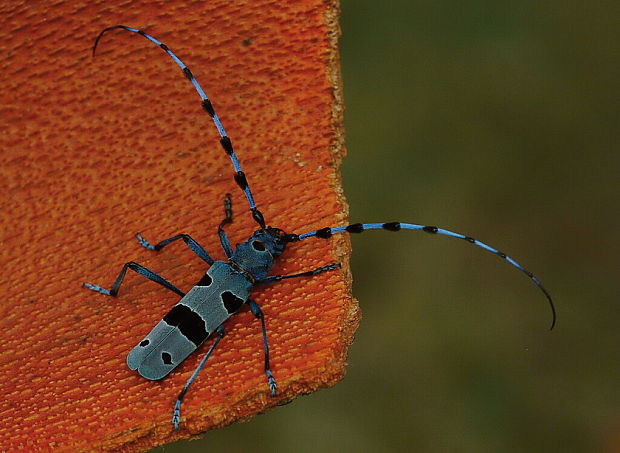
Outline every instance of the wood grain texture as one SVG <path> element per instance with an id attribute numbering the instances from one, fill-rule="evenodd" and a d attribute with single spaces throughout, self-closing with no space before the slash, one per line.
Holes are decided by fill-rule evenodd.
<path id="1" fill-rule="evenodd" d="M 343 375 L 347 349 L 359 320 L 358 304 L 351 298 L 347 238 L 311 239 L 290 246 L 273 271 L 279 274 L 298 272 L 333 262 L 343 262 L 343 271 L 282 283 L 253 292 L 266 315 L 272 350 L 272 367 L 280 388 L 279 396 L 271 399 L 264 375 L 260 325 L 247 310 L 229 320 L 225 339 L 185 399 L 182 430 L 173 433 L 170 418 L 175 397 L 205 351 L 204 347 L 162 382 L 149 382 L 127 368 L 125 356 L 179 298 L 153 283 L 130 273 L 116 300 L 81 288 L 84 281 L 110 286 L 125 261 L 139 261 L 187 291 L 207 268 L 181 242 L 154 254 L 138 246 L 133 234 L 140 232 L 152 242 L 183 232 L 193 235 L 216 259 L 224 258 L 215 231 L 223 215 L 223 194 L 232 193 L 236 220 L 228 229 L 233 244 L 245 240 L 255 228 L 245 199 L 232 180 L 232 166 L 218 143 L 217 131 L 200 106 L 200 100 L 177 66 L 159 49 L 138 35 L 116 30 L 104 36 L 94 60 L 90 53 L 94 38 L 106 26 L 122 24 L 143 29 L 168 45 L 189 67 L 208 93 L 231 138 L 267 224 L 297 233 L 346 222 L 347 207 L 340 186 L 338 167 L 343 156 L 342 105 L 337 48 L 337 1 L 142 2 L 62 1 L 48 3 L 8 2 L 0 4 L 2 67 L 0 159 L 2 291 L 0 385 L 4 401 L 0 408 L 0 451 L 138 451 L 248 418 L 302 394 L 336 383 Z"/>

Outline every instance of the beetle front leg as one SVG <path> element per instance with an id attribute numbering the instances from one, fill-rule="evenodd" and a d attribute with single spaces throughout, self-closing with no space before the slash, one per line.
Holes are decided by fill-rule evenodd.
<path id="1" fill-rule="evenodd" d="M 333 263 L 328 265 L 324 266 L 308 271 L 300 273 L 287 275 L 280 275 L 268 276 L 262 279 L 256 281 L 256 285 L 265 284 L 269 284 L 277 282 L 286 279 L 304 277 L 309 277 L 317 275 L 323 272 L 339 269 L 342 265 L 339 263 Z"/>

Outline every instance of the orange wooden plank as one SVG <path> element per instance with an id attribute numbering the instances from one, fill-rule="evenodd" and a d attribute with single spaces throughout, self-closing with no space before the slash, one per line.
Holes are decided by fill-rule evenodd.
<path id="1" fill-rule="evenodd" d="M 335 383 L 343 374 L 346 351 L 359 320 L 358 304 L 351 298 L 346 237 L 291 244 L 273 272 L 292 273 L 336 261 L 345 264 L 343 271 L 275 285 L 253 293 L 266 313 L 279 396 L 271 399 L 262 370 L 262 347 L 259 324 L 247 310 L 230 320 L 223 343 L 184 401 L 182 430 L 173 433 L 170 420 L 174 398 L 202 356 L 196 353 L 162 382 L 147 381 L 125 367 L 126 354 L 178 299 L 172 292 L 130 274 L 117 300 L 82 289 L 82 281 L 110 286 L 124 262 L 135 259 L 187 290 L 207 268 L 180 243 L 155 254 L 139 247 L 133 235 L 140 231 L 153 242 L 183 231 L 192 235 L 217 258 L 223 258 L 215 230 L 223 215 L 222 203 L 225 192 L 233 193 L 235 221 L 228 229 L 233 242 L 244 241 L 256 227 L 249 214 L 246 201 L 232 180 L 232 166 L 217 142 L 217 132 L 201 108 L 198 96 L 173 62 L 142 36 L 115 30 L 104 37 L 94 61 L 90 54 L 93 41 L 101 29 L 118 23 L 142 28 L 167 44 L 188 65 L 211 98 L 235 146 L 258 203 L 269 224 L 296 233 L 345 222 L 347 208 L 340 189 L 338 167 L 343 156 L 341 92 L 337 56 L 337 1 L 313 0 L 289 2 L 260 1 L 162 2 L 111 2 L 79 0 L 45 4 L 4 2 L 1 7 L 0 45 L 3 51 L 0 154 L 2 303 L 0 317 L 3 355 L 0 364 L 0 387 L 5 401 L 0 407 L 0 451 L 137 451 L 241 420 L 298 396 Z"/>

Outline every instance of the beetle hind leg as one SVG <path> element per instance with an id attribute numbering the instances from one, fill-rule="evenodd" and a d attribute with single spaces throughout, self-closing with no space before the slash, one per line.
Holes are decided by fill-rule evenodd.
<path id="1" fill-rule="evenodd" d="M 172 423 L 175 430 L 179 429 L 181 418 L 181 413 L 180 408 L 185 395 L 194 381 L 221 340 L 225 335 L 225 328 L 221 325 L 214 331 L 217 335 L 214 342 L 190 377 L 186 382 L 175 403 L 172 419 Z"/>

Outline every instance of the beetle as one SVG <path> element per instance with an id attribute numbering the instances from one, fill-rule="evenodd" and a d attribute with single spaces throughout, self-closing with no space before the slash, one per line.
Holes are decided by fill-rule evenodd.
<path id="1" fill-rule="evenodd" d="M 285 279 L 311 277 L 341 268 L 339 263 L 333 263 L 307 271 L 288 275 L 269 275 L 270 270 L 289 244 L 313 237 L 325 239 L 340 233 L 361 233 L 368 230 L 381 229 L 389 231 L 412 230 L 461 239 L 498 256 L 527 275 L 546 297 L 552 313 L 551 330 L 557 320 L 552 298 L 538 278 L 504 253 L 472 237 L 434 226 L 397 222 L 373 223 L 354 223 L 346 226 L 328 227 L 300 234 L 293 234 L 267 225 L 263 215 L 256 205 L 246 176 L 242 169 L 232 144 L 211 102 L 188 67 L 164 44 L 142 30 L 122 25 L 117 25 L 103 29 L 94 42 L 93 58 L 99 43 L 104 34 L 116 28 L 139 34 L 162 49 L 181 69 L 201 98 L 201 106 L 211 118 L 220 135 L 220 144 L 233 163 L 235 181 L 246 197 L 252 217 L 259 227 L 247 239 L 233 249 L 224 228 L 233 218 L 231 196 L 227 193 L 224 200 L 224 218 L 218 226 L 218 235 L 227 260 L 215 261 L 199 243 L 188 234 L 178 234 L 151 245 L 139 232 L 136 236 L 140 245 L 155 252 L 175 241 L 181 240 L 200 258 L 210 266 L 189 292 L 185 293 L 169 281 L 142 265 L 132 261 L 125 263 L 110 289 L 90 283 L 82 283 L 86 288 L 110 296 L 116 297 L 128 269 L 174 292 L 182 298 L 130 352 L 127 358 L 127 366 L 149 380 L 159 380 L 166 376 L 209 338 L 214 335 L 214 341 L 179 394 L 174 406 L 172 422 L 175 429 L 179 429 L 181 418 L 181 404 L 188 390 L 225 334 L 224 322 L 246 305 L 260 322 L 264 348 L 264 371 L 272 397 L 277 394 L 277 384 L 269 364 L 269 346 L 264 314 L 259 304 L 250 297 L 252 289 L 257 286 L 272 284 Z"/>

